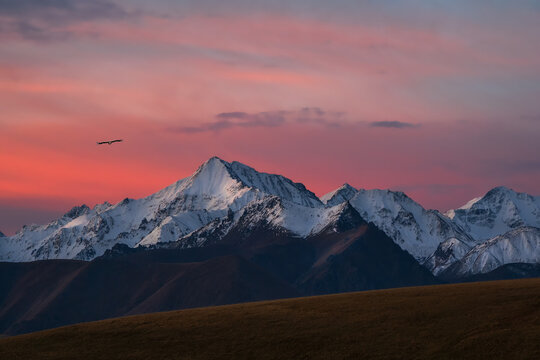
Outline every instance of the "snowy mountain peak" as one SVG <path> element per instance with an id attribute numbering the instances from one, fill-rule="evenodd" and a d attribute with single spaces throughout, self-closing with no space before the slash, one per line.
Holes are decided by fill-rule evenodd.
<path id="1" fill-rule="evenodd" d="M 358 227 L 367 223 L 361 216 L 357 210 L 351 205 L 349 201 L 346 201 L 341 204 L 334 206 L 328 213 L 326 222 L 327 224 L 322 231 L 325 232 L 339 232 L 339 233 L 354 229 Z"/>
<path id="2" fill-rule="evenodd" d="M 540 197 L 518 192 L 503 186 L 490 189 L 483 197 L 474 199 L 470 201 L 459 209 L 447 211 L 446 215 L 455 223 L 461 227 L 477 240 L 485 240 L 504 233 L 520 226 L 529 226 L 540 227 Z"/>
<path id="3" fill-rule="evenodd" d="M 207 164 L 216 163 L 224 163 L 229 164 L 226 161 L 217 156 L 213 156 L 207 160 L 203 165 Z"/>
<path id="4" fill-rule="evenodd" d="M 83 204 L 83 205 L 74 207 L 64 214 L 63 217 L 73 219 L 88 213 L 90 209 L 87 205 Z"/>
<path id="5" fill-rule="evenodd" d="M 464 205 L 459 208 L 464 210 L 469 209 L 476 203 L 483 198 L 481 197 L 477 197 L 475 198 L 474 198 L 469 201 Z"/>
<path id="6" fill-rule="evenodd" d="M 481 201 L 485 203 L 488 202 L 494 202 L 511 201 L 515 203 L 522 201 L 538 201 L 540 197 L 530 195 L 526 193 L 517 192 L 510 188 L 504 186 L 500 186 L 492 189 L 487 192 L 484 196 L 480 198 L 479 202 Z M 477 202 L 475 202 L 471 207 L 475 205 Z"/>
<path id="7" fill-rule="evenodd" d="M 353 198 L 353 196 L 359 191 L 347 183 L 346 183 L 341 186 L 335 190 L 328 193 L 324 195 L 319 199 L 328 206 L 333 206 L 349 200 Z"/>
<path id="8" fill-rule="evenodd" d="M 239 190 L 244 186 L 231 169 L 231 167 L 229 163 L 217 157 L 212 157 L 201 165 L 188 180 L 183 187 L 183 193 L 190 194 L 221 196 L 227 196 Z"/>
<path id="9" fill-rule="evenodd" d="M 505 186 L 497 186 L 499 187 L 495 187 L 488 191 L 484 197 L 487 197 L 496 195 L 512 193 L 514 194 L 517 193 L 513 190 Z"/>
<path id="10" fill-rule="evenodd" d="M 100 204 L 96 204 L 92 209 L 92 211 L 99 213 L 105 210 L 106 209 L 110 208 L 113 205 L 107 201 L 104 201 L 106 202 Z"/>
<path id="11" fill-rule="evenodd" d="M 273 195 L 300 205 L 312 207 L 323 206 L 319 199 L 301 183 L 296 183 L 280 175 L 271 174 L 260 172 L 237 161 L 230 163 L 217 157 L 212 157 L 200 166 L 192 176 L 181 180 L 161 191 L 161 196 L 170 200 L 181 195 L 202 196 L 209 196 L 224 199 L 227 204 L 248 192 L 260 194 L 255 196 L 259 198 L 264 195 Z"/>
<path id="12" fill-rule="evenodd" d="M 477 197 L 472 199 L 462 206 L 457 209 L 456 210 L 465 210 L 469 209 L 476 203 L 483 198 L 481 197 Z M 454 219 L 455 215 L 455 210 L 453 209 L 451 209 L 444 213 L 445 215 L 446 216 L 451 219 Z"/>
<path id="13" fill-rule="evenodd" d="M 345 191 L 356 191 L 356 189 L 354 187 L 347 183 L 344 183 L 343 185 L 338 188 L 338 190 Z"/>
<path id="14" fill-rule="evenodd" d="M 213 156 L 198 167 L 198 169 L 193 173 L 191 177 L 196 177 L 203 173 L 214 173 L 214 174 L 222 172 L 229 172 L 230 164 L 217 156 Z"/>

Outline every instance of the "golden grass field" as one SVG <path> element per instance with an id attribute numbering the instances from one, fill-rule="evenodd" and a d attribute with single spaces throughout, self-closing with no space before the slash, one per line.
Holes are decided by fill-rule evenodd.
<path id="1" fill-rule="evenodd" d="M 0 359 L 288 359 L 540 359 L 540 278 L 532 279 L 392 289 L 251 303 L 141 315 L 80 324 L 24 335 L 0 339 Z"/>

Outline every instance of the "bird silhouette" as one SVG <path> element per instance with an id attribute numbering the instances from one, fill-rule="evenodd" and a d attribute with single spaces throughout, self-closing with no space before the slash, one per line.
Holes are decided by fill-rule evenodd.
<path id="1" fill-rule="evenodd" d="M 120 139 L 115 139 L 117 140 L 113 140 L 107 141 L 97 142 L 97 145 L 107 144 L 110 145 L 117 142 L 121 142 L 124 140 Z"/>

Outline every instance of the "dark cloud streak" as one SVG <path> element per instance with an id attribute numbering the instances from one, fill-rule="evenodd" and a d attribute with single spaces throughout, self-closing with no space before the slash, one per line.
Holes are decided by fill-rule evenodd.
<path id="1" fill-rule="evenodd" d="M 0 13 L 3 15 L 26 17 L 41 17 L 48 16 L 53 18 L 50 20 L 57 20 L 60 18 L 82 19 L 109 18 L 116 18 L 126 15 L 126 11 L 114 2 L 105 0 L 92 0 L 92 1 L 78 0 L 0 0 Z"/>
<path id="2" fill-rule="evenodd" d="M 196 126 L 187 126 L 168 128 L 172 131 L 182 133 L 218 132 L 224 130 L 232 128 L 273 127 L 282 126 L 286 124 L 313 124 L 328 127 L 340 127 L 343 120 L 344 112 L 330 112 L 324 111 L 317 107 L 305 107 L 298 111 L 286 111 L 282 110 L 262 112 L 250 114 L 245 112 L 227 112 L 216 114 L 216 121 L 204 123 Z"/>
<path id="3" fill-rule="evenodd" d="M 408 128 L 416 128 L 420 127 L 420 124 L 415 124 L 406 122 L 396 121 L 376 121 L 371 123 L 368 125 L 372 127 L 387 128 L 403 129 Z"/>
<path id="4" fill-rule="evenodd" d="M 236 119 L 240 119 L 245 118 L 249 116 L 250 115 L 244 112 L 225 112 L 216 115 L 217 118 L 226 119 L 232 119 L 230 118 Z"/>

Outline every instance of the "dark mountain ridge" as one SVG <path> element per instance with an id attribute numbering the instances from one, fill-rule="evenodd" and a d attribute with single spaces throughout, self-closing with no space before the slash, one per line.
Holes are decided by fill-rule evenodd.
<path id="1" fill-rule="evenodd" d="M 327 230 L 307 239 L 303 239 L 284 233 L 277 233 L 262 227 L 254 227 L 251 232 L 242 234 L 232 232 L 220 242 L 200 248 L 176 249 L 133 249 L 123 245 L 116 246 L 91 262 L 71 260 L 51 260 L 23 263 L 0 263 L 0 334 L 19 334 L 64 325 L 126 315 L 186 308 L 309 295 L 439 283 L 431 273 L 372 224 L 365 222 L 353 208 L 347 208 Z"/>

